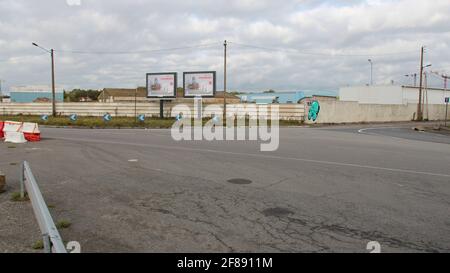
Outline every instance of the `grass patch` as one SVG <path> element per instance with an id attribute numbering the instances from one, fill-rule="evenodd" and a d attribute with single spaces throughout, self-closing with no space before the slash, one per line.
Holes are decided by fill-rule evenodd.
<path id="1" fill-rule="evenodd" d="M 17 147 L 14 145 L 9 145 L 8 144 L 7 148 L 13 149 Z"/>
<path id="2" fill-rule="evenodd" d="M 32 245 L 32 248 L 36 250 L 40 250 L 44 249 L 44 244 L 42 239 L 37 241 Z"/>
<path id="3" fill-rule="evenodd" d="M 11 201 L 18 202 L 30 201 L 29 200 L 29 198 L 27 193 L 25 192 L 24 196 L 22 199 L 21 194 L 20 192 L 15 192 L 13 193 L 12 193 L 11 197 Z"/>
<path id="4" fill-rule="evenodd" d="M 56 223 L 56 227 L 59 229 L 65 229 L 70 227 L 71 226 L 71 222 L 66 220 L 61 220 Z"/>
<path id="5" fill-rule="evenodd" d="M 48 121 L 43 121 L 40 116 L 19 115 L 9 116 L 0 116 L 0 120 L 6 120 L 22 122 L 29 122 L 38 123 L 39 125 L 58 126 L 64 127 L 68 126 L 92 128 L 170 128 L 176 119 L 172 118 L 167 118 L 163 119 L 157 118 L 148 118 L 143 122 L 136 121 L 135 117 L 114 117 L 110 122 L 105 122 L 102 117 L 79 117 L 77 121 L 71 121 L 68 116 L 59 116 L 55 117 L 49 116 Z"/>

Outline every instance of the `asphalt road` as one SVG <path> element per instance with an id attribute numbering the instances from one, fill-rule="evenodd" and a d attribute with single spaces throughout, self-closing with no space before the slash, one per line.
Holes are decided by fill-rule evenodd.
<path id="1" fill-rule="evenodd" d="M 15 164 L 23 160 L 29 161 L 55 219 L 67 219 L 73 224 L 61 233 L 65 241 L 80 241 L 83 252 L 368 252 L 365 247 L 369 241 L 379 241 L 382 252 L 450 252 L 450 146 L 447 137 L 439 138 L 410 130 L 410 125 L 395 125 L 397 129 L 383 128 L 364 130 L 372 126 L 317 128 L 281 128 L 279 149 L 274 152 L 260 152 L 258 142 L 210 142 L 204 141 L 176 142 L 171 139 L 169 130 L 132 130 L 42 129 L 43 142 L 20 145 L 0 144 L 0 168 L 8 174 L 9 192 L 0 195 L 0 252 L 31 251 L 29 246 L 40 235 L 29 204 L 9 202 L 9 193 L 18 190 L 19 167 Z"/>

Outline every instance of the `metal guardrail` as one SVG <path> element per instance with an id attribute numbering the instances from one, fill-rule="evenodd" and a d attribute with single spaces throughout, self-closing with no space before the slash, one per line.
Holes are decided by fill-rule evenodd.
<path id="1" fill-rule="evenodd" d="M 21 197 L 23 198 L 25 194 L 25 189 L 28 194 L 30 200 L 37 220 L 43 237 L 44 251 L 47 253 L 67 253 L 66 248 L 58 231 L 51 216 L 47 206 L 40 191 L 35 178 L 32 172 L 28 162 L 24 161 L 21 167 L 21 175 L 20 179 L 21 189 Z"/>

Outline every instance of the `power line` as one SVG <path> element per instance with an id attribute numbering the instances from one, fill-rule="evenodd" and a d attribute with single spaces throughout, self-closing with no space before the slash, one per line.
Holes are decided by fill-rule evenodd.
<path id="1" fill-rule="evenodd" d="M 182 47 L 164 48 L 150 50 L 132 51 L 92 51 L 70 50 L 56 50 L 54 51 L 64 53 L 78 54 L 82 54 L 103 55 L 119 55 L 138 54 L 155 53 L 160 52 L 171 51 L 184 50 L 191 49 L 206 48 L 216 46 L 220 46 L 220 44 L 218 43 L 210 43 L 206 44 L 202 44 Z"/>
<path id="2" fill-rule="evenodd" d="M 233 42 L 229 42 L 229 43 L 244 47 L 259 49 L 269 51 L 276 51 L 294 54 L 308 55 L 315 56 L 338 57 L 360 57 L 381 56 L 404 55 L 408 55 L 410 54 L 417 53 L 417 51 L 411 51 L 395 52 L 379 54 L 352 54 L 330 53 L 310 52 L 306 51 L 297 49 L 289 48 L 276 48 L 256 45 L 246 44 Z"/>
<path id="3" fill-rule="evenodd" d="M 450 68 L 450 67 L 443 67 L 445 68 L 434 69 L 434 71 L 439 72 L 446 74 L 447 74 L 447 70 L 449 70 Z"/>

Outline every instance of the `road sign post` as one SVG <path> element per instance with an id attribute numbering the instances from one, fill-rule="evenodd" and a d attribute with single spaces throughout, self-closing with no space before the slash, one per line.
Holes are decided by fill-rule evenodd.
<path id="1" fill-rule="evenodd" d="M 450 99 L 450 97 L 446 97 L 445 100 L 446 106 L 445 117 L 444 122 L 444 126 L 447 126 L 448 110 L 448 106 Z"/>
<path id="2" fill-rule="evenodd" d="M 160 101 L 160 118 L 163 119 L 164 117 L 164 101 L 162 98 Z"/>

